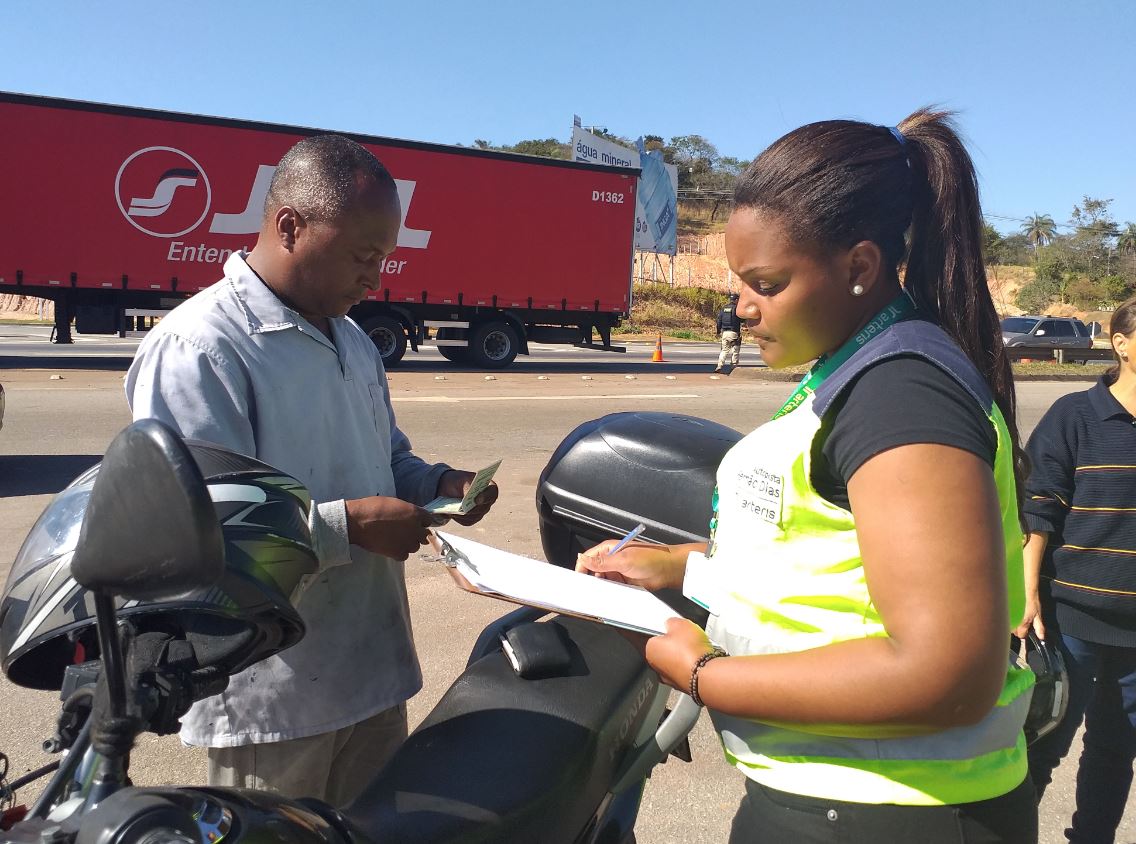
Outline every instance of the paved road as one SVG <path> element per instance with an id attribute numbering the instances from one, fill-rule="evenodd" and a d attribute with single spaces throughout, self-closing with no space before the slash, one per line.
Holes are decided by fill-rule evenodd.
<path id="1" fill-rule="evenodd" d="M 617 337 L 613 344 L 626 347 L 627 352 L 608 352 L 577 347 L 567 344 L 532 344 L 529 355 L 522 355 L 505 371 L 518 373 L 537 372 L 636 372 L 650 370 L 657 372 L 678 372 L 712 369 L 716 363 L 720 347 L 717 343 L 678 341 L 664 342 L 664 363 L 650 362 L 656 344 L 642 340 L 622 341 Z M 56 345 L 49 342 L 51 327 L 36 325 L 0 325 L 0 367 L 24 367 L 47 368 L 51 367 L 125 369 L 145 333 L 130 331 L 126 337 L 73 335 L 74 343 L 70 345 Z M 449 371 L 476 371 L 467 367 L 457 367 L 442 357 L 434 345 L 421 345 L 417 353 L 409 349 L 403 360 L 392 372 Z M 747 344 L 742 351 L 742 366 L 761 366 L 760 350 L 754 344 Z"/>
<path id="2" fill-rule="evenodd" d="M 484 373 L 443 369 L 392 372 L 390 385 L 400 423 L 425 459 L 445 459 L 459 466 L 478 467 L 499 456 L 506 456 L 498 477 L 503 495 L 490 517 L 466 534 L 519 553 L 541 556 L 532 495 L 540 472 L 557 443 L 577 424 L 615 410 L 668 410 L 702 416 L 744 430 L 770 415 L 784 397 L 786 385 L 756 380 L 756 370 L 743 368 L 732 378 L 711 380 L 704 364 L 650 365 L 627 357 L 624 370 L 582 372 L 567 365 L 530 371 L 511 369 L 486 382 Z M 122 373 L 83 367 L 12 369 L 9 340 L 0 338 L 0 378 L 8 393 L 8 410 L 0 437 L 0 578 L 4 576 L 21 542 L 52 493 L 97 459 L 115 433 L 129 421 L 122 395 Z M 693 764 L 671 761 L 656 772 L 646 791 L 638 831 L 641 843 L 725 841 L 730 819 L 742 790 L 740 777 L 725 764 L 705 718 L 692 734 Z M 419 556 L 408 565 L 409 591 L 426 686 L 410 705 L 412 726 L 421 720 L 459 673 L 477 632 L 503 610 L 497 602 L 459 592 L 434 562 Z M 0 746 L 12 758 L 15 775 L 46 762 L 38 744 L 51 730 L 58 703 L 52 694 L 19 689 L 0 679 Z M 146 736 L 134 755 L 132 772 L 139 784 L 200 783 L 205 771 L 201 752 L 181 747 L 175 739 Z M 1073 784 L 1070 765 L 1062 768 L 1042 807 L 1042 844 L 1057 844 L 1072 804 Z M 1055 398 L 1086 383 L 1031 382 L 1021 385 L 1019 402 L 1023 428 L 1028 432 Z M 1131 812 L 1120 841 L 1136 841 L 1136 812 Z"/>

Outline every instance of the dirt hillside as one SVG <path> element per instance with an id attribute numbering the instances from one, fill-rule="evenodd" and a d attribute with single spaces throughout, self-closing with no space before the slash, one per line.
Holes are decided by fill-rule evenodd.
<path id="1" fill-rule="evenodd" d="M 676 287 L 695 287 L 724 292 L 736 290 L 738 281 L 729 270 L 724 251 L 724 236 L 721 232 L 704 235 L 682 235 L 679 240 L 679 250 L 674 263 L 674 283 Z M 1002 316 L 1017 315 L 1023 312 L 1015 303 L 1018 290 L 1033 277 L 1033 268 L 1025 266 L 989 266 L 988 277 L 995 305 Z M 0 320 L 54 320 L 54 306 L 52 302 L 34 297 L 0 293 Z M 641 265 L 636 265 L 636 278 L 666 282 L 670 280 L 670 265 L 665 256 L 644 255 Z M 1046 312 L 1058 316 L 1076 316 L 1086 320 L 1102 320 L 1098 313 L 1087 314 L 1067 305 L 1054 304 Z"/>
<path id="2" fill-rule="evenodd" d="M 685 287 L 692 286 L 728 292 L 737 288 L 738 281 L 729 270 L 724 247 L 724 233 L 680 236 L 679 251 L 675 258 L 674 279 L 675 286 Z M 996 308 L 1004 316 L 1018 315 L 1024 311 L 1015 304 L 1018 290 L 1033 277 L 1033 268 L 1024 266 L 1001 266 L 993 265 L 988 268 L 988 279 Z M 1070 306 L 1055 305 L 1049 310 L 1055 315 L 1082 315 Z M 654 270 L 659 281 L 669 280 L 669 268 L 665 262 Z M 651 263 L 648 259 L 638 276 L 651 279 Z"/>
<path id="3" fill-rule="evenodd" d="M 0 294 L 0 319 L 13 320 L 34 320 L 39 319 L 54 320 L 54 306 L 53 302 L 34 297 L 11 294 Z"/>

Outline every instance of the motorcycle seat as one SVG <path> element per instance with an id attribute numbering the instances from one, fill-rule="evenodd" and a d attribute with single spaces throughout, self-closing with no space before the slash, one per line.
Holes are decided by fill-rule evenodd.
<path id="1" fill-rule="evenodd" d="M 595 813 L 640 728 L 658 688 L 658 680 L 634 647 L 613 628 L 579 619 L 560 617 L 547 623 L 562 625 L 567 636 L 572 663 L 558 675 L 530 680 L 519 678 L 503 653 L 497 650 L 470 665 L 369 787 L 344 813 L 377 841 L 450 842 L 573 842 Z"/>

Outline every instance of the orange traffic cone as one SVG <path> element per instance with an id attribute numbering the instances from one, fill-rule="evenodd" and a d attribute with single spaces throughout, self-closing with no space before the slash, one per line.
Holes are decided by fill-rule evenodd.
<path id="1" fill-rule="evenodd" d="M 661 333 L 657 340 L 655 349 L 650 362 L 664 362 Z"/>

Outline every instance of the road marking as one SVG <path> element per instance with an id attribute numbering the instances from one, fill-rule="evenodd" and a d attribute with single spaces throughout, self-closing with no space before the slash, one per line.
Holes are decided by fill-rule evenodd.
<path id="1" fill-rule="evenodd" d="M 577 394 L 573 395 L 541 396 L 472 396 L 468 397 L 436 396 L 403 397 L 395 396 L 390 397 L 392 402 L 456 403 L 467 401 L 480 401 L 484 402 L 501 401 L 563 401 L 585 399 L 616 399 L 620 400 L 631 399 L 687 399 L 700 398 L 699 394 Z"/>

